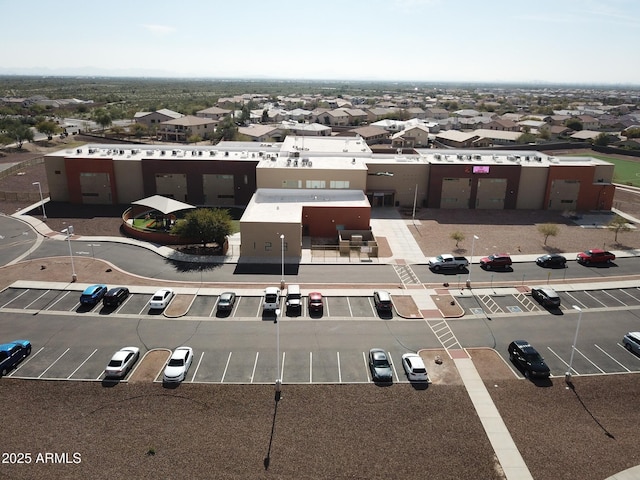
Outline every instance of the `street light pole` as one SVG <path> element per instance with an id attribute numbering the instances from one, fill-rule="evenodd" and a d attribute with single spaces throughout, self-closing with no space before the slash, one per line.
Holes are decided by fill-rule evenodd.
<path id="1" fill-rule="evenodd" d="M 475 240 L 479 240 L 479 236 L 473 235 L 472 244 L 471 256 L 469 264 L 468 272 L 468 276 L 467 280 L 466 285 L 469 289 L 470 286 L 471 280 L 471 269 L 473 261 L 474 252 Z"/>
<path id="2" fill-rule="evenodd" d="M 414 198 L 412 216 L 412 220 L 415 225 L 415 215 L 417 199 L 418 185 L 418 184 L 415 185 Z"/>
<path id="3" fill-rule="evenodd" d="M 582 315 L 582 309 L 574 304 L 573 309 L 577 310 L 579 313 L 578 321 L 573 342 L 570 358 L 568 369 L 565 375 L 565 382 L 569 384 L 571 381 L 571 376 L 572 364 L 578 336 Z"/>
<path id="4" fill-rule="evenodd" d="M 72 271 L 72 282 L 75 282 L 77 280 L 77 276 L 75 271 L 72 250 L 70 240 L 70 236 L 73 235 L 74 231 L 73 226 L 69 224 L 68 228 L 62 230 L 61 233 L 66 233 L 69 247 L 70 259 Z"/>
<path id="5" fill-rule="evenodd" d="M 275 383 L 275 398 L 276 402 L 280 400 L 281 396 L 281 387 L 282 383 L 280 361 L 280 348 L 279 317 L 281 316 L 283 308 L 277 308 L 275 313 L 276 315 L 276 339 L 277 361 L 277 373 Z M 284 234 L 280 234 L 281 244 L 281 293 L 285 286 L 284 273 Z"/>
<path id="6" fill-rule="evenodd" d="M 47 217 L 46 215 L 45 208 L 42 191 L 40 182 L 34 182 L 31 184 L 39 186 L 38 187 L 40 196 L 42 212 L 43 214 L 43 220 L 45 220 L 46 222 Z"/>

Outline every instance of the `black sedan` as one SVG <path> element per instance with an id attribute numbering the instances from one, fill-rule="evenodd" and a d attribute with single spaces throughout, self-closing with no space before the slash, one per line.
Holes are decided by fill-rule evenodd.
<path id="1" fill-rule="evenodd" d="M 541 256 L 536 259 L 536 264 L 544 268 L 565 268 L 567 260 L 564 256 L 557 254 L 547 254 L 542 256 Z"/>
<path id="2" fill-rule="evenodd" d="M 374 383 L 375 382 L 381 382 L 388 383 L 392 382 L 393 374 L 392 368 L 386 352 L 380 348 L 372 348 L 369 352 L 369 365 Z"/>

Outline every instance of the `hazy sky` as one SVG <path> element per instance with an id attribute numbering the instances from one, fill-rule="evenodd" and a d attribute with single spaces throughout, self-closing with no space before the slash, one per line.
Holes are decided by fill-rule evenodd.
<path id="1" fill-rule="evenodd" d="M 549 82 L 572 83 L 640 84 L 640 0 L 322 0 L 313 2 L 301 0 L 118 0 L 102 1 L 0 0 L 0 73 L 135 75 L 155 76 L 427 81 Z"/>

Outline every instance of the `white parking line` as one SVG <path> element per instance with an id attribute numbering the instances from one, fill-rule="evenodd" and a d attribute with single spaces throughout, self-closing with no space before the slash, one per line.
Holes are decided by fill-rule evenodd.
<path id="1" fill-rule="evenodd" d="M 348 306 L 349 308 L 350 316 L 353 317 L 353 315 L 349 299 L 349 297 L 346 297 Z"/>
<path id="2" fill-rule="evenodd" d="M 628 354 L 635 359 L 640 361 L 640 357 L 636 356 L 633 352 L 629 351 L 625 346 L 619 343 L 616 344 L 623 349 Z"/>
<path id="3" fill-rule="evenodd" d="M 364 364 L 367 377 L 367 381 L 370 382 L 372 381 L 371 377 L 369 375 L 369 369 L 367 357 L 367 355 L 364 351 L 362 352 Z"/>
<path id="4" fill-rule="evenodd" d="M 69 379 L 87 362 L 95 353 L 96 353 L 98 349 L 95 349 L 76 369 L 66 378 Z M 102 372 L 101 375 L 96 379 L 100 379 L 100 376 L 102 376 Z"/>
<path id="5" fill-rule="evenodd" d="M 601 373 L 605 373 L 605 371 L 600 368 L 577 348 L 575 348 L 576 353 L 577 352 L 590 363 L 599 370 L 600 370 Z"/>
<path id="6" fill-rule="evenodd" d="M 581 302 L 574 296 L 569 292 L 567 291 L 566 290 L 565 294 L 573 299 L 573 301 L 572 303 L 576 304 L 580 307 L 585 309 L 588 307 Z"/>
<path id="7" fill-rule="evenodd" d="M 68 291 L 64 291 L 62 295 L 54 302 L 46 308 L 47 311 L 52 309 L 56 304 L 67 296 L 70 292 Z"/>
<path id="8" fill-rule="evenodd" d="M 326 314 L 329 318 L 331 315 L 330 316 L 329 303 L 329 299 L 325 297 L 324 308 L 326 310 Z"/>
<path id="9" fill-rule="evenodd" d="M 263 310 L 264 298 L 264 296 L 262 296 L 260 301 L 258 305 L 258 308 L 256 312 L 256 317 L 260 316 L 261 310 Z"/>
<path id="10" fill-rule="evenodd" d="M 257 366 L 258 359 L 259 355 L 259 352 L 256 352 L 256 355 L 252 372 L 250 380 L 250 383 L 253 383 L 253 381 L 255 373 Z"/>
<path id="11" fill-rule="evenodd" d="M 392 359 L 390 352 L 387 352 L 388 356 L 389 359 L 397 382 L 398 380 L 399 382 L 400 378 L 397 373 L 395 366 L 395 362 L 391 361 L 391 357 Z"/>
<path id="12" fill-rule="evenodd" d="M 338 373 L 339 383 L 342 383 L 341 371 L 340 366 L 340 356 L 338 351 L 337 353 L 337 357 Z"/>
<path id="13" fill-rule="evenodd" d="M 369 298 L 368 300 L 370 304 L 370 306 L 372 310 L 372 316 L 376 317 L 378 315 L 377 310 L 375 306 L 374 302 L 372 298 Z"/>
<path id="14" fill-rule="evenodd" d="M 51 367 L 57 363 L 57 361 L 61 359 L 70 349 L 71 348 L 67 348 L 63 353 L 40 374 L 37 378 L 40 379 Z"/>
<path id="15" fill-rule="evenodd" d="M 211 311 L 208 316 L 211 317 L 213 317 L 216 310 L 219 299 L 217 296 L 216 301 L 215 301 Z"/>
<path id="16" fill-rule="evenodd" d="M 49 292 L 52 290 L 47 290 L 39 296 L 34 300 L 28 304 L 25 308 L 26 309 L 28 309 L 31 305 L 37 301 Z"/>
<path id="17" fill-rule="evenodd" d="M 606 290 L 602 290 L 602 292 L 609 296 L 613 299 L 620 303 L 621 305 L 626 306 L 628 305 L 626 304 L 616 297 L 612 295 L 607 291 Z"/>
<path id="18" fill-rule="evenodd" d="M 233 352 L 229 352 L 228 358 L 221 378 L 220 383 L 223 383 L 224 381 L 225 376 L 228 369 L 232 353 Z"/>
<path id="19" fill-rule="evenodd" d="M 119 313 L 119 312 L 124 306 L 124 305 L 134 296 L 130 294 L 118 307 L 115 311 L 114 313 Z"/>
<path id="20" fill-rule="evenodd" d="M 555 355 L 561 362 L 565 364 L 566 367 L 569 367 L 569 364 L 562 359 L 558 354 L 549 347 L 547 347 L 549 351 Z M 575 374 L 579 375 L 579 371 L 578 373 L 572 366 L 572 370 Z"/>
<path id="21" fill-rule="evenodd" d="M 604 307 L 607 307 L 607 305 L 602 302 L 589 293 L 588 291 L 585 291 L 583 292 L 594 300 L 599 303 Z"/>
<path id="22" fill-rule="evenodd" d="M 309 383 L 312 383 L 312 363 L 313 356 L 311 351 L 310 350 L 309 363 Z"/>
<path id="23" fill-rule="evenodd" d="M 630 372 L 631 370 L 629 369 L 621 363 L 619 362 L 604 350 L 596 344 L 593 345 L 608 357 L 619 365 L 619 366 Z"/>
<path id="24" fill-rule="evenodd" d="M 144 305 L 140 311 L 139 310 L 138 315 L 142 315 L 145 310 L 148 310 L 148 305 L 149 307 L 150 298 Z"/>
<path id="25" fill-rule="evenodd" d="M 621 292 L 629 296 L 635 300 L 638 301 L 640 301 L 640 298 L 637 297 L 628 292 L 626 289 L 620 289 Z"/>
<path id="26" fill-rule="evenodd" d="M 193 373 L 192 378 L 190 381 L 191 384 L 194 380 L 200 366 L 203 358 L 204 352 L 202 352 L 199 360 Z"/>
<path id="27" fill-rule="evenodd" d="M 4 308 L 5 307 L 15 300 L 19 298 L 23 295 L 27 293 L 30 290 L 25 290 L 25 291 L 21 293 L 17 296 L 13 298 L 3 305 L 0 308 Z"/>
<path id="28" fill-rule="evenodd" d="M 284 367 L 286 355 L 286 352 L 283 351 L 282 353 L 282 357 L 281 368 L 279 377 L 282 382 L 284 378 L 284 376 L 283 378 L 284 372 Z"/>
<path id="29" fill-rule="evenodd" d="M 23 360 L 8 376 L 12 376 L 25 365 L 28 364 L 30 360 L 38 355 L 44 348 L 45 347 L 41 347 L 36 353 L 33 353 Z"/>

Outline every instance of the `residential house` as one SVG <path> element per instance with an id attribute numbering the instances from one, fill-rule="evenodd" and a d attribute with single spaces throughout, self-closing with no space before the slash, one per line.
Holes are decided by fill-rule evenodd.
<path id="1" fill-rule="evenodd" d="M 279 126 L 267 125 L 260 125 L 252 124 L 246 127 L 238 127 L 238 133 L 247 136 L 254 142 L 260 142 L 281 141 L 285 136 L 282 130 Z"/>
<path id="2" fill-rule="evenodd" d="M 583 124 L 583 129 L 588 130 L 594 130 L 599 128 L 600 124 L 598 120 L 590 115 L 580 115 L 576 118 Z"/>
<path id="3" fill-rule="evenodd" d="M 323 124 L 333 126 L 348 126 L 351 118 L 344 109 L 335 109 L 333 110 L 327 111 L 318 116 L 317 121 Z"/>
<path id="4" fill-rule="evenodd" d="M 173 142 L 187 142 L 190 136 L 197 135 L 203 139 L 208 139 L 214 133 L 216 122 L 210 119 L 198 117 L 191 115 L 187 115 L 179 118 L 166 121 L 160 124 L 156 133 L 162 141 Z"/>
<path id="5" fill-rule="evenodd" d="M 483 128 L 491 130 L 508 131 L 520 131 L 519 127 L 517 123 L 513 121 L 508 119 L 497 118 L 486 124 Z"/>
<path id="6" fill-rule="evenodd" d="M 392 146 L 399 148 L 412 148 L 427 147 L 429 143 L 429 129 L 423 125 L 414 125 L 392 135 Z"/>
<path id="7" fill-rule="evenodd" d="M 331 127 L 317 123 L 302 123 L 288 120 L 282 122 L 281 127 L 284 132 L 288 132 L 294 135 L 303 136 L 331 136 L 332 132 Z"/>
<path id="8" fill-rule="evenodd" d="M 392 114 L 397 111 L 397 109 L 393 109 L 377 107 L 372 107 L 374 108 L 369 108 L 365 110 L 367 114 L 367 121 L 370 123 L 375 122 L 383 118 Z"/>
<path id="9" fill-rule="evenodd" d="M 136 112 L 134 115 L 134 122 L 142 124 L 150 128 L 155 127 L 164 122 L 177 119 L 184 117 L 184 115 L 180 113 L 167 109 L 162 109 L 152 112 Z"/>
<path id="10" fill-rule="evenodd" d="M 479 136 L 472 132 L 463 132 L 456 130 L 446 130 L 435 134 L 435 142 L 446 146 L 458 148 L 470 148 L 474 145 L 474 141 L 478 140 Z"/>
<path id="11" fill-rule="evenodd" d="M 197 111 L 196 116 L 204 118 L 207 118 L 218 121 L 225 117 L 229 116 L 231 114 L 232 110 L 220 108 L 215 106 L 209 108 Z"/>
<path id="12" fill-rule="evenodd" d="M 371 145 L 383 143 L 389 137 L 389 133 L 383 128 L 377 126 L 369 125 L 367 126 L 359 127 L 348 130 L 340 133 L 335 136 L 358 136 L 364 139 L 368 145 Z"/>
<path id="13" fill-rule="evenodd" d="M 437 107 L 429 107 L 431 108 L 426 108 L 425 111 L 426 118 L 439 120 L 441 119 L 445 119 L 449 116 L 449 112 L 445 109 Z"/>

